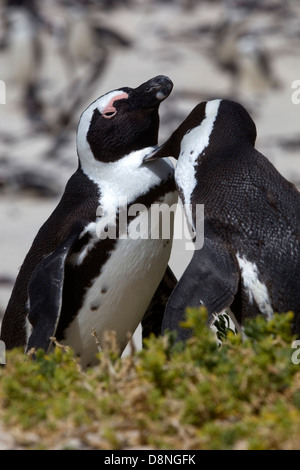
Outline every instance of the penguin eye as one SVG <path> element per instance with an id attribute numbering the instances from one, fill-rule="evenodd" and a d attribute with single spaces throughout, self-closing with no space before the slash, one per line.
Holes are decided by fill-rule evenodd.
<path id="1" fill-rule="evenodd" d="M 117 111 L 115 110 L 113 111 L 107 111 L 102 114 L 103 117 L 109 119 L 116 115 Z"/>

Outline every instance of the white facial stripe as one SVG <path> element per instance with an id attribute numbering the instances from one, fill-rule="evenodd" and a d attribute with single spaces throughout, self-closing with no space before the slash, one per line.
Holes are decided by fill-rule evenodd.
<path id="1" fill-rule="evenodd" d="M 236 257 L 240 267 L 243 281 L 244 287 L 248 294 L 250 303 L 251 302 L 252 304 L 254 299 L 262 314 L 269 320 L 273 317 L 273 311 L 270 300 L 268 292 L 266 285 L 260 282 L 258 278 L 258 270 L 257 266 L 253 263 L 249 261 L 244 257 L 240 257 L 237 253 Z"/>
<path id="2" fill-rule="evenodd" d="M 113 106 L 114 102 L 123 99 L 128 99 L 128 94 L 124 92 L 121 93 L 115 96 L 113 96 L 106 106 L 105 105 L 104 109 L 101 108 L 100 112 L 103 114 L 107 112 L 116 111 L 115 107 Z"/>
<path id="3" fill-rule="evenodd" d="M 94 110 L 96 106 L 97 107 L 101 114 L 102 114 L 106 107 L 111 106 L 115 100 L 128 98 L 128 94 L 124 91 L 120 90 L 116 90 L 106 94 L 101 97 L 95 102 L 94 103 Z"/>
<path id="4" fill-rule="evenodd" d="M 195 127 L 187 134 L 183 138 L 181 144 L 181 150 L 175 172 L 175 178 L 178 186 L 182 189 L 186 206 L 186 213 L 189 224 L 193 229 L 191 198 L 192 193 L 197 183 L 195 175 L 195 167 L 199 156 L 209 144 L 210 136 L 213 129 L 215 120 L 217 116 L 219 107 L 221 100 L 208 101 L 206 105 L 206 116 L 199 126 Z"/>
<path id="5" fill-rule="evenodd" d="M 102 114 L 106 107 L 107 107 L 116 100 L 113 99 L 121 99 L 125 98 L 125 94 L 128 97 L 127 93 L 122 90 L 115 90 L 104 95 L 99 98 L 95 101 L 82 113 L 79 124 L 77 132 L 77 147 L 80 160 L 94 160 L 93 154 L 87 141 L 87 135 L 89 128 L 95 109 L 98 109 L 101 114 Z M 119 97 L 122 96 L 122 98 Z"/>

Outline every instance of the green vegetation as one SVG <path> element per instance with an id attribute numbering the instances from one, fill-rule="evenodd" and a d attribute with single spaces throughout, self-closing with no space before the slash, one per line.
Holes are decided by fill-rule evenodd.
<path id="1" fill-rule="evenodd" d="M 75 448 L 126 449 L 139 448 L 164 449 L 298 449 L 300 440 L 300 365 L 292 363 L 291 313 L 277 315 L 268 323 L 261 317 L 245 324 L 245 340 L 228 329 L 221 347 L 217 345 L 214 334 L 205 325 L 206 315 L 204 310 L 189 309 L 185 326 L 195 332 L 186 346 L 173 342 L 171 335 L 147 340 L 146 348 L 120 359 L 111 339 L 107 348 L 99 354 L 99 366 L 83 371 L 71 350 L 58 345 L 50 356 L 39 350 L 34 360 L 17 350 L 7 353 L 7 366 L 0 369 L 0 420 L 2 428 L 9 431 L 21 448 Z"/>

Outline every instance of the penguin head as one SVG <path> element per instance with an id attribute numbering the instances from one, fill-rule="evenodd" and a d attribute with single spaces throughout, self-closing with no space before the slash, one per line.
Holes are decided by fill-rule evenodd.
<path id="1" fill-rule="evenodd" d="M 254 122 L 244 107 L 240 104 L 231 100 L 221 99 L 213 100 L 199 103 L 191 112 L 188 116 L 172 134 L 170 138 L 163 144 L 144 158 L 145 162 L 168 156 L 178 159 L 187 140 L 194 140 L 188 147 L 194 146 L 199 157 L 205 149 L 209 148 L 211 152 L 217 151 L 222 153 L 222 148 L 233 146 L 249 145 L 253 147 L 256 139 L 256 127 Z"/>
<path id="2" fill-rule="evenodd" d="M 160 103 L 171 94 L 173 84 L 168 77 L 159 75 L 153 78 L 134 89 L 126 87 L 109 92 L 96 100 L 82 113 L 79 123 L 77 134 L 77 149 L 80 162 L 95 161 L 107 163 L 116 161 L 134 151 L 153 146 L 157 144 L 159 124 L 159 116 L 158 111 Z"/>

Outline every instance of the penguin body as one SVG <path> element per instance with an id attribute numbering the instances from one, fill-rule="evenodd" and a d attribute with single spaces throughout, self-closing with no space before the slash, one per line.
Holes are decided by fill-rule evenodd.
<path id="1" fill-rule="evenodd" d="M 7 24 L 6 35 L 5 39 L 6 45 L 5 57 L 7 74 L 7 80 L 12 83 L 11 92 L 11 99 L 22 105 L 27 117 L 32 121 L 40 121 L 41 117 L 42 105 L 39 92 L 41 79 L 41 69 L 44 51 L 40 33 L 44 24 L 35 2 L 11 2 L 6 6 L 5 13 Z"/>
<path id="2" fill-rule="evenodd" d="M 293 333 L 300 334 L 300 195 L 296 188 L 279 173 L 266 157 L 255 149 L 256 127 L 248 112 L 240 104 L 227 100 L 214 100 L 198 104 L 186 119 L 162 146 L 145 159 L 149 160 L 168 155 L 178 159 L 175 174 L 176 185 L 182 201 L 185 206 L 188 223 L 197 235 L 196 204 L 204 204 L 204 243 L 202 249 L 195 249 L 192 260 L 176 286 L 167 304 L 163 329 L 177 330 L 179 339 L 183 339 L 190 334 L 178 326 L 183 319 L 186 307 L 204 305 L 208 309 L 209 323 L 213 323 L 215 316 L 230 308 L 240 326 L 246 318 L 262 314 L 269 320 L 275 312 L 294 311 Z"/>
<path id="3" fill-rule="evenodd" d="M 1 338 L 8 348 L 23 346 L 28 350 L 32 348 L 42 348 L 47 351 L 51 348 L 51 337 L 55 337 L 59 342 L 72 346 L 84 366 L 94 363 L 97 350 L 95 339 L 91 335 L 93 327 L 102 345 L 104 330 L 114 330 L 121 354 L 128 341 L 128 331 L 132 334 L 145 315 L 146 320 L 145 329 L 160 331 L 164 307 L 164 302 L 157 310 L 157 299 L 154 294 L 163 297 L 169 295 L 176 281 L 168 269 L 168 261 L 172 244 L 171 240 L 151 239 L 148 235 L 149 226 L 145 223 L 151 204 L 164 202 L 171 205 L 176 201 L 173 166 L 167 159 L 150 163 L 143 163 L 144 157 L 157 142 L 159 121 L 158 110 L 160 102 L 168 96 L 172 88 L 172 83 L 167 77 L 157 76 L 135 89 L 124 88 L 107 93 L 89 106 L 81 116 L 77 133 L 78 169 L 68 182 L 60 203 L 38 233 L 20 271 L 3 320 Z M 141 227 L 139 237 L 136 236 L 137 226 Z M 130 211 L 135 203 L 138 210 Z"/>

